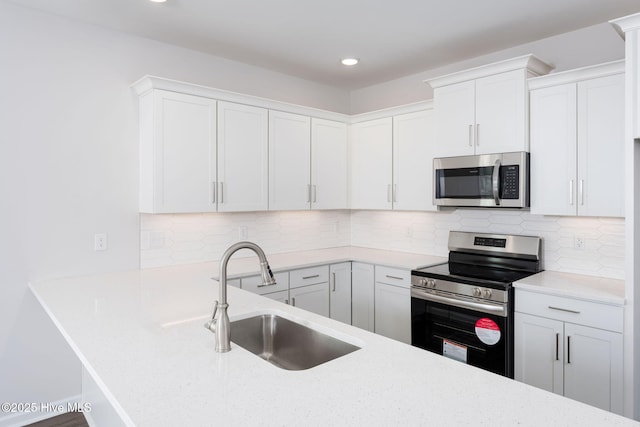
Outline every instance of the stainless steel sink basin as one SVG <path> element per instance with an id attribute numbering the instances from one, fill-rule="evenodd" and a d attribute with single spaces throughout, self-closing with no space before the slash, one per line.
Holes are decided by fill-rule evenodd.
<path id="1" fill-rule="evenodd" d="M 231 341 L 267 361 L 280 368 L 288 370 L 301 370 L 308 369 L 358 350 L 359 347 L 330 336 L 275 314 L 264 314 L 231 322 Z"/>

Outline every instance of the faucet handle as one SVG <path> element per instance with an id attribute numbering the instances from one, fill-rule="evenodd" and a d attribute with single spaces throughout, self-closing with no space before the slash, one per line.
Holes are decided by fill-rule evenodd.
<path id="1" fill-rule="evenodd" d="M 215 318 L 218 309 L 219 303 L 216 299 L 212 315 L 210 320 L 204 324 L 205 328 L 211 330 L 209 331 L 215 332 L 216 319 Z"/>

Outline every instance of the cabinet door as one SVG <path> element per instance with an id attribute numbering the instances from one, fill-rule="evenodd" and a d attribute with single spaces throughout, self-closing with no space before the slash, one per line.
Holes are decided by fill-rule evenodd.
<path id="1" fill-rule="evenodd" d="M 530 195 L 531 213 L 539 215 L 572 215 L 576 214 L 576 128 L 576 85 L 572 83 L 563 85 L 533 90 L 530 95 L 531 109 L 530 186 L 531 191 Z"/>
<path id="2" fill-rule="evenodd" d="M 393 119 L 393 210 L 437 210 L 433 202 L 433 172 L 432 168 L 436 142 L 434 135 L 434 114 L 432 110 L 396 116 Z"/>
<path id="3" fill-rule="evenodd" d="M 474 154 L 475 114 L 475 81 L 467 81 L 434 89 L 434 109 L 436 121 L 436 136 L 435 153 L 436 157 L 467 155 Z"/>
<path id="4" fill-rule="evenodd" d="M 141 116 L 140 161 L 140 208 L 141 212 L 160 213 L 199 212 L 216 211 L 216 206 L 213 197 L 213 184 L 216 179 L 216 101 L 211 99 L 159 90 L 155 90 L 141 99 L 140 112 Z"/>
<path id="5" fill-rule="evenodd" d="M 266 109 L 226 102 L 218 102 L 218 177 L 217 188 L 218 210 L 227 212 L 238 211 L 255 211 L 266 210 L 268 206 L 268 113 Z"/>
<path id="6" fill-rule="evenodd" d="M 285 304 L 289 304 L 289 291 L 287 290 L 283 290 L 285 291 L 281 291 L 263 294 L 261 295 L 263 296 L 270 299 L 278 301 Z"/>
<path id="7" fill-rule="evenodd" d="M 622 334 L 569 323 L 565 323 L 565 339 L 564 396 L 622 415 L 623 406 L 622 351 Z"/>
<path id="8" fill-rule="evenodd" d="M 330 266 L 329 289 L 330 295 L 329 306 L 331 318 L 351 325 L 352 309 L 351 310 L 352 299 L 351 268 L 350 261 L 345 263 L 335 264 Z"/>
<path id="9" fill-rule="evenodd" d="M 325 316 L 329 318 L 329 289 L 328 282 L 322 283 L 290 289 L 289 293 L 290 297 L 290 302 L 293 306 Z"/>
<path id="10" fill-rule="evenodd" d="M 348 209 L 348 158 L 347 127 L 345 123 L 313 118 L 311 122 L 311 161 L 312 209 Z"/>
<path id="11" fill-rule="evenodd" d="M 354 262 L 352 264 L 352 325 L 373 332 L 374 330 L 374 266 L 370 264 L 366 264 Z"/>
<path id="12" fill-rule="evenodd" d="M 376 282 L 375 285 L 375 333 L 409 344 L 411 343 L 411 300 L 409 288 L 394 286 Z"/>
<path id="13" fill-rule="evenodd" d="M 516 380 L 558 394 L 563 395 L 563 362 L 564 358 L 563 333 L 563 322 L 537 316 L 516 312 L 514 319 L 514 376 Z"/>
<path id="14" fill-rule="evenodd" d="M 352 126 L 351 155 L 352 162 L 351 181 L 351 208 L 356 209 L 392 209 L 392 118 L 385 118 L 356 124 Z"/>
<path id="15" fill-rule="evenodd" d="M 519 151 L 528 151 L 528 120 L 526 74 L 526 70 L 515 70 L 477 79 L 475 83 L 475 154 L 482 154 Z"/>
<path id="16" fill-rule="evenodd" d="M 577 87 L 578 105 L 577 139 L 578 143 L 578 215 L 624 217 L 624 189 L 625 185 L 624 134 L 625 103 L 624 98 L 624 74 L 616 75 L 579 82 Z"/>
<path id="17" fill-rule="evenodd" d="M 296 210 L 309 209 L 311 200 L 310 177 L 310 148 L 311 144 L 310 125 L 310 117 L 283 112 L 269 111 L 269 210 Z"/>

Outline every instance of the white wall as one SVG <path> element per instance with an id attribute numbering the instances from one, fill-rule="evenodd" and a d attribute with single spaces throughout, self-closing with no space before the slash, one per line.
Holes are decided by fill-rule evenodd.
<path id="1" fill-rule="evenodd" d="M 425 100 L 433 98 L 433 90 L 423 80 L 527 54 L 533 54 L 556 68 L 552 72 L 562 71 L 624 58 L 624 41 L 609 23 L 603 23 L 598 25 L 570 32 L 485 55 L 411 75 L 380 84 L 352 91 L 351 96 L 351 115 Z"/>
<path id="2" fill-rule="evenodd" d="M 80 393 L 80 365 L 27 288 L 28 281 L 55 277 L 139 268 L 138 160 L 137 103 L 128 85 L 146 73 L 340 112 L 348 112 L 349 94 L 330 87 L 141 38 L 132 37 L 29 10 L 0 0 L 0 194 L 2 198 L 0 244 L 0 402 L 54 402 Z M 93 234 L 107 232 L 109 251 L 93 252 Z M 0 413 L 0 426 L 16 419 L 10 414 Z"/>

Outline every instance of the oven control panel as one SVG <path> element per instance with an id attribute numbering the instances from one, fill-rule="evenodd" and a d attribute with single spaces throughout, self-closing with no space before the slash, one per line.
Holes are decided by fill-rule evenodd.
<path id="1" fill-rule="evenodd" d="M 508 301 L 508 292 L 505 290 L 494 289 L 473 285 L 438 279 L 412 275 L 411 280 L 412 288 L 434 294 L 440 294 L 456 295 L 463 298 L 474 299 L 478 299 L 496 302 L 504 303 Z"/>

